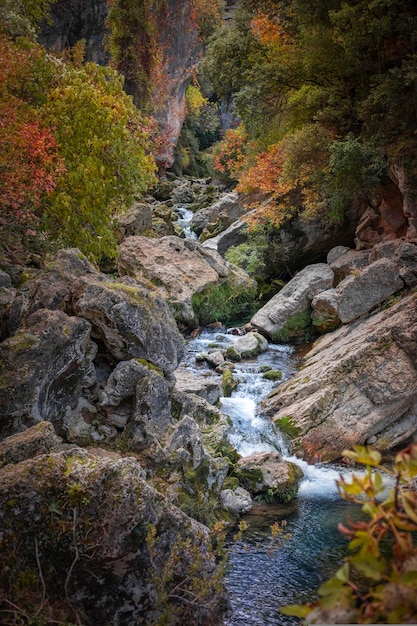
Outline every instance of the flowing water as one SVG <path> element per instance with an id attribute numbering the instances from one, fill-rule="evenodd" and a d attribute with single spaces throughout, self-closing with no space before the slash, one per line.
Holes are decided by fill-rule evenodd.
<path id="1" fill-rule="evenodd" d="M 225 621 L 225 626 L 272 626 L 297 624 L 300 620 L 282 615 L 278 609 L 286 604 L 303 603 L 316 599 L 319 585 L 334 574 L 346 553 L 346 541 L 337 529 L 338 523 L 346 520 L 347 514 L 354 519 L 362 515 L 358 506 L 344 502 L 337 494 L 336 481 L 346 470 L 337 466 L 311 465 L 291 455 L 284 439 L 274 425 L 259 414 L 259 403 L 277 384 L 281 384 L 295 373 L 301 358 L 301 350 L 292 346 L 270 344 L 268 351 L 253 360 L 235 364 L 234 377 L 240 382 L 232 397 L 221 399 L 221 410 L 229 416 L 233 424 L 229 437 L 230 442 L 243 457 L 255 452 L 275 450 L 281 453 L 285 459 L 297 463 L 304 473 L 297 498 L 289 505 L 257 505 L 244 518 L 250 525 L 240 541 L 232 540 L 228 543 L 229 569 L 225 579 L 231 601 L 231 614 Z M 184 366 L 196 373 L 210 375 L 207 366 L 196 362 L 195 354 L 217 348 L 225 348 L 236 340 L 236 336 L 224 329 L 204 330 L 200 336 L 189 342 L 187 359 Z M 290 536 L 280 545 L 271 545 L 271 525 L 286 520 L 285 532 Z M 185 207 L 177 206 L 176 210 L 181 216 L 178 221 L 187 237 L 196 237 L 188 227 L 193 213 Z M 269 381 L 262 377 L 261 369 L 264 364 L 283 372 L 280 383 Z"/>
<path id="2" fill-rule="evenodd" d="M 175 222 L 181 229 L 185 238 L 197 239 L 197 235 L 191 230 L 190 225 L 191 220 L 193 215 L 193 212 L 185 206 L 181 205 L 175 205 L 174 210 L 178 214 L 178 218 Z"/>
<path id="3" fill-rule="evenodd" d="M 225 626 L 273 626 L 299 623 L 296 618 L 286 617 L 279 612 L 279 607 L 290 603 L 302 603 L 315 599 L 318 586 L 335 572 L 346 553 L 346 541 L 337 529 L 338 522 L 345 522 L 347 513 L 354 518 L 361 514 L 359 508 L 340 499 L 335 481 L 346 468 L 324 465 L 311 465 L 291 455 L 283 438 L 274 425 L 259 414 L 259 403 L 276 385 L 285 381 L 296 371 L 301 356 L 293 346 L 270 344 L 269 350 L 253 360 L 237 363 L 233 375 L 240 382 L 232 397 L 221 399 L 222 411 L 230 416 L 233 426 L 228 439 L 243 457 L 259 451 L 276 450 L 288 460 L 296 463 L 302 468 L 304 475 L 297 498 L 290 505 L 257 505 L 244 518 L 249 524 L 249 529 L 238 542 L 231 540 L 228 546 L 230 566 L 226 578 L 226 584 L 231 597 L 232 612 L 225 622 Z M 203 332 L 199 337 L 189 342 L 186 367 L 198 373 L 209 374 L 206 366 L 196 362 L 194 354 L 219 347 L 224 348 L 233 343 L 237 337 L 225 331 L 216 330 Z M 291 536 L 278 547 L 271 547 L 271 525 L 276 521 L 286 520 L 286 532 Z M 260 370 L 264 364 L 283 372 L 282 380 L 278 384 L 264 379 Z"/>

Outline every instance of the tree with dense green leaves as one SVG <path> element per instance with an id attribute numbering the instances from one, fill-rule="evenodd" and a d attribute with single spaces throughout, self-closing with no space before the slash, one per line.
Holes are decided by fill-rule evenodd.
<path id="1" fill-rule="evenodd" d="M 112 217 L 132 204 L 135 194 L 142 194 L 153 181 L 155 167 L 153 159 L 147 152 L 149 145 L 149 129 L 146 121 L 133 104 L 132 99 L 123 92 L 122 79 L 115 71 L 89 63 L 81 68 L 65 67 L 58 85 L 50 93 L 44 109 L 45 118 L 54 129 L 67 171 L 59 179 L 45 206 L 44 218 L 49 230 L 58 229 L 64 245 L 78 245 L 84 252 L 97 257 L 103 254 L 114 256 L 116 242 L 110 225 Z"/>

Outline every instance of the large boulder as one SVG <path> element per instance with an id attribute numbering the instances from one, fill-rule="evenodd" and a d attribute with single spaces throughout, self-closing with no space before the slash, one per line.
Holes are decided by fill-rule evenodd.
<path id="1" fill-rule="evenodd" d="M 268 349 L 268 341 L 260 334 L 256 332 L 250 332 L 237 338 L 235 342 L 225 350 L 225 357 L 233 361 L 237 361 L 254 358 Z"/>
<path id="2" fill-rule="evenodd" d="M 239 199 L 238 193 L 231 192 L 222 196 L 217 202 L 199 210 L 193 216 L 191 222 L 191 228 L 197 235 L 201 235 L 203 231 L 206 231 L 207 235 L 216 234 L 226 229 L 234 222 L 239 219 L 244 212 L 243 204 Z"/>
<path id="3" fill-rule="evenodd" d="M 216 251 L 223 256 L 230 248 L 247 242 L 247 223 L 243 220 L 237 220 L 219 234 L 205 240 L 203 244 L 205 247 Z"/>
<path id="4" fill-rule="evenodd" d="M 95 380 L 93 361 L 97 351 L 97 346 L 91 339 L 91 324 L 84 319 L 78 318 L 57 310 L 40 309 L 27 318 L 25 327 L 20 330 L 0 344 L 0 387 L 2 391 L 0 395 L 0 439 L 5 437 L 43 420 L 47 420 L 57 424 L 58 431 L 62 431 L 62 425 L 66 415 L 79 407 L 81 398 L 85 397 Z"/>
<path id="5" fill-rule="evenodd" d="M 72 621 L 75 615 L 85 614 L 88 623 L 133 626 L 141 622 L 157 622 L 167 614 L 180 615 L 183 624 L 219 624 L 224 597 L 207 528 L 187 516 L 171 504 L 145 481 L 145 473 L 135 458 L 124 458 L 98 450 L 90 453 L 77 447 L 65 451 L 45 453 L 0 469 L 0 497 L 1 548 L 0 584 L 7 601 L 18 604 L 24 599 L 26 608 L 30 611 L 30 596 L 22 594 L 22 572 L 34 589 L 43 589 L 43 599 L 33 592 L 33 611 L 42 611 L 42 605 L 59 608 L 65 620 Z"/>
<path id="6" fill-rule="evenodd" d="M 239 460 L 235 469 L 235 473 L 243 487 L 249 491 L 252 495 L 260 497 L 264 499 L 268 502 L 281 502 L 286 503 L 292 500 L 297 494 L 300 481 L 303 476 L 303 472 L 296 464 L 285 461 L 279 453 L 270 451 L 252 454 Z"/>
<path id="7" fill-rule="evenodd" d="M 93 337 L 103 342 L 111 354 L 118 360 L 133 358 L 145 359 L 158 367 L 165 372 L 171 372 L 176 369 L 185 352 L 183 339 L 179 333 L 171 312 L 163 299 L 157 297 L 131 279 L 125 278 L 112 280 L 99 274 L 93 277 L 81 278 L 74 286 L 73 309 L 76 314 L 91 321 Z"/>
<path id="8" fill-rule="evenodd" d="M 191 393 L 201 397 L 208 401 L 211 404 L 215 405 L 219 401 L 221 394 L 221 384 L 219 376 L 204 376 L 196 374 L 185 369 L 179 369 L 175 371 L 176 388 L 183 393 Z"/>
<path id="9" fill-rule="evenodd" d="M 294 451 L 311 462 L 336 460 L 342 456 L 343 450 L 356 445 L 370 444 L 380 451 L 388 451 L 404 445 L 417 435 L 417 319 L 416 294 L 407 296 L 397 304 L 370 317 L 364 321 L 347 325 L 321 338 L 307 355 L 303 368 L 294 378 L 277 388 L 264 403 L 263 411 L 272 418 L 281 431 L 292 440 Z"/>
<path id="10" fill-rule="evenodd" d="M 119 272 L 147 285 L 166 301 L 177 320 L 193 326 L 227 317 L 236 312 L 245 300 L 250 301 L 254 297 L 257 283 L 242 270 L 225 262 L 219 254 L 204 247 L 196 241 L 181 239 L 175 236 L 168 236 L 157 239 L 151 239 L 143 237 L 130 237 L 120 246 L 119 261 Z"/>
<path id="11" fill-rule="evenodd" d="M 274 341 L 286 341 L 303 337 L 311 324 L 310 315 L 310 305 L 315 295 L 332 287 L 334 276 L 333 272 L 327 264 L 321 263 L 305 267 L 253 316 L 251 324 Z"/>
<path id="12" fill-rule="evenodd" d="M 400 277 L 398 269 L 394 262 L 386 258 L 381 258 L 358 272 L 348 276 L 340 282 L 336 288 L 318 294 L 312 301 L 313 315 L 313 323 L 318 326 L 336 322 L 349 323 L 366 314 L 389 297 L 403 288 L 404 284 Z"/>

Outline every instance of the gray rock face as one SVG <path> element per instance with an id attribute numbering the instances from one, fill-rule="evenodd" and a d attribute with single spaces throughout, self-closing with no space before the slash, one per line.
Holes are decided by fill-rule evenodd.
<path id="1" fill-rule="evenodd" d="M 379 259 L 386 258 L 394 262 L 398 269 L 400 277 L 407 287 L 415 287 L 417 283 L 417 247 L 416 243 L 411 243 L 400 239 L 382 243 L 375 246 L 369 253 L 369 262 L 371 263 Z"/>
<path id="2" fill-rule="evenodd" d="M 142 203 L 136 203 L 126 212 L 117 216 L 117 230 L 119 234 L 119 240 L 121 241 L 130 236 L 134 236 L 143 234 L 152 230 L 152 218 L 153 214 L 151 205 Z"/>
<path id="3" fill-rule="evenodd" d="M 229 227 L 234 222 L 239 219 L 245 211 L 237 193 L 231 192 L 223 196 L 216 202 L 210 206 L 201 209 L 195 213 L 191 221 L 191 228 L 199 236 L 205 228 L 211 233 L 215 228 L 216 232 L 223 231 Z"/>
<path id="4" fill-rule="evenodd" d="M 73 307 L 76 314 L 91 321 L 93 329 L 93 336 L 103 341 L 110 352 L 118 361 L 133 358 L 146 359 L 166 372 L 170 372 L 176 369 L 184 354 L 184 345 L 173 318 L 165 302 L 159 298 L 151 297 L 148 291 L 134 282 L 128 280 L 112 281 L 97 275 L 93 280 L 80 279 L 75 288 Z"/>
<path id="5" fill-rule="evenodd" d="M 251 324 L 273 340 L 284 340 L 287 333 L 291 339 L 291 330 L 287 327 L 294 317 L 308 310 L 315 295 L 332 287 L 333 283 L 333 272 L 328 265 L 320 263 L 308 266 L 302 270 L 291 280 L 286 284 L 284 288 L 260 309 L 251 320 Z M 306 316 L 309 320 L 309 311 Z"/>
<path id="6" fill-rule="evenodd" d="M 247 241 L 247 236 L 246 232 L 247 224 L 244 220 L 238 220 L 219 234 L 204 241 L 203 246 L 216 251 L 223 256 L 231 247 L 239 245 Z"/>
<path id="7" fill-rule="evenodd" d="M 12 590 L 19 586 L 18 571 L 42 572 L 42 583 L 49 598 L 62 598 L 61 609 L 68 603 L 85 613 L 92 623 L 119 626 L 133 626 L 152 615 L 157 619 L 165 611 L 173 612 L 184 606 L 182 593 L 177 591 L 182 581 L 190 581 L 193 600 L 198 597 L 200 601 L 181 612 L 183 623 L 194 624 L 201 623 L 220 624 L 221 604 L 225 596 L 216 577 L 216 566 L 206 527 L 189 518 L 144 481 L 145 473 L 135 458 L 121 458 L 113 453 L 90 454 L 80 448 L 74 447 L 69 451 L 45 454 L 2 468 L 0 472 L 0 506 L 2 561 L 7 564 L 12 555 L 15 568 L 9 568 L 7 586 Z M 203 579 L 207 586 L 206 593 L 199 595 L 198 585 Z M 168 593 L 168 604 L 160 605 L 161 592 Z"/>
<path id="8" fill-rule="evenodd" d="M 256 332 L 250 332 L 237 338 L 236 340 L 230 348 L 226 350 L 226 358 L 228 357 L 233 360 L 250 359 L 255 357 L 268 349 L 268 342 L 263 336 Z"/>
<path id="9" fill-rule="evenodd" d="M 201 397 L 211 404 L 215 404 L 219 401 L 221 394 L 221 384 L 218 376 L 216 377 L 199 376 L 183 369 L 178 369 L 175 373 L 176 383 L 176 387 L 180 392 L 187 393 L 191 393 Z"/>
<path id="10" fill-rule="evenodd" d="M 68 410 L 76 408 L 79 398 L 84 396 L 95 380 L 93 362 L 98 347 L 91 339 L 91 326 L 89 322 L 80 318 L 71 317 L 60 311 L 51 311 L 42 309 L 29 316 L 26 327 L 0 344 L 0 358 L 2 365 L 0 375 L 0 385 L 3 391 L 0 397 L 0 427 L 1 439 L 44 419 L 60 425 L 57 429 L 62 430 L 62 419 Z"/>
<path id="11" fill-rule="evenodd" d="M 253 501 L 251 496 L 249 492 L 245 489 L 241 487 L 237 487 L 235 490 L 229 489 L 222 490 L 220 493 L 220 496 L 223 506 L 232 513 L 236 514 L 240 514 L 248 512 L 253 506 Z"/>
<path id="12" fill-rule="evenodd" d="M 405 298 L 396 305 L 375 315 L 364 321 L 351 324 L 321 338 L 307 356 L 303 370 L 287 383 L 281 386 L 277 392 L 264 403 L 264 411 L 273 418 L 277 425 L 293 439 L 295 451 L 311 462 L 336 460 L 341 457 L 343 450 L 358 444 L 362 445 L 371 442 L 373 446 L 382 451 L 390 450 L 407 443 L 417 432 L 417 315 L 416 298 L 415 294 Z"/>
<path id="13" fill-rule="evenodd" d="M 335 275 L 335 283 L 338 283 L 352 273 L 365 267 L 369 264 L 369 250 L 358 251 L 344 248 L 346 252 L 335 258 L 331 256 L 332 250 L 329 254 L 330 259 L 328 262 Z"/>
<path id="14" fill-rule="evenodd" d="M 138 463 L 139 458 L 173 503 L 182 504 L 186 494 L 188 503 L 201 497 L 217 498 L 231 464 L 222 454 L 230 426 L 228 418 L 200 396 L 174 388 L 174 374 L 184 354 L 184 341 L 165 302 L 129 277 L 115 279 L 98 272 L 77 249 L 58 253 L 20 289 L 8 288 L 3 310 L 5 338 L 0 344 L 0 548 L 7 573 L 6 585 L 14 598 L 15 568 L 39 572 L 42 559 L 40 589 L 45 583 L 47 597 L 79 607 L 96 623 L 131 626 L 149 618 L 150 611 L 157 621 L 160 611 L 177 611 L 176 601 L 161 608 L 158 600 L 196 572 L 199 580 L 207 574 L 207 590 L 194 605 L 180 602 L 184 624 L 207 623 L 220 624 L 222 589 L 216 581 L 216 563 L 209 550 L 208 530 L 173 506 L 145 482 L 146 475 Z M 214 387 L 206 386 L 207 398 L 215 403 L 220 395 L 220 375 Z M 134 459 L 121 459 L 114 449 L 136 454 Z M 215 257 L 208 254 L 212 267 L 222 266 Z M 156 540 L 146 537 L 150 527 L 156 530 Z M 90 516 L 99 522 L 90 525 Z M 78 446 L 88 446 L 89 453 Z"/>
<path id="15" fill-rule="evenodd" d="M 191 325 L 198 325 L 198 317 L 193 298 L 198 293 L 203 300 L 205 294 L 224 285 L 226 285 L 237 294 L 256 290 L 256 283 L 243 271 L 225 262 L 217 252 L 205 249 L 200 243 L 190 240 L 183 240 L 173 235 L 157 239 L 151 239 L 143 237 L 130 237 L 120 246 L 119 267 L 120 273 L 130 276 L 143 283 L 151 284 L 157 293 L 167 302 L 177 319 Z"/>
<path id="16" fill-rule="evenodd" d="M 395 263 L 389 259 L 383 258 L 367 266 L 360 272 L 348 276 L 334 289 L 319 294 L 312 300 L 312 306 L 314 313 L 313 321 L 325 318 L 337 319 L 344 323 L 349 323 L 366 314 L 374 307 L 404 287 Z"/>
<path id="17" fill-rule="evenodd" d="M 53 425 L 49 422 L 40 422 L 40 423 L 22 432 L 11 436 L 0 442 L 0 469 L 6 465 L 18 463 L 42 454 L 46 454 L 57 451 L 61 448 L 62 440 L 55 433 Z"/>

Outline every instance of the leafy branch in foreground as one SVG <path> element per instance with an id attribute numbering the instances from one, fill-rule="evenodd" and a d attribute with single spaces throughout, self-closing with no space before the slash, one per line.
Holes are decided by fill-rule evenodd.
<path id="1" fill-rule="evenodd" d="M 353 475 L 349 483 L 343 477 L 337 483 L 340 496 L 350 502 L 361 503 L 363 512 L 370 517 L 369 521 L 353 521 L 349 519 L 347 525 L 339 524 L 339 530 L 350 540 L 349 549 L 355 553 L 345 558 L 343 565 L 330 580 L 321 585 L 318 591 L 320 598 L 315 604 L 286 606 L 280 609 L 282 613 L 308 619 L 308 623 L 415 623 L 417 616 L 417 547 L 414 542 L 417 529 L 417 493 L 415 489 L 415 480 L 417 476 L 417 445 L 411 445 L 396 455 L 392 469 L 382 465 L 380 453 L 367 447 L 355 446 L 353 451 L 345 451 L 344 456 L 367 466 L 363 475 Z M 393 483 L 387 494 L 381 472 L 392 477 Z"/>

